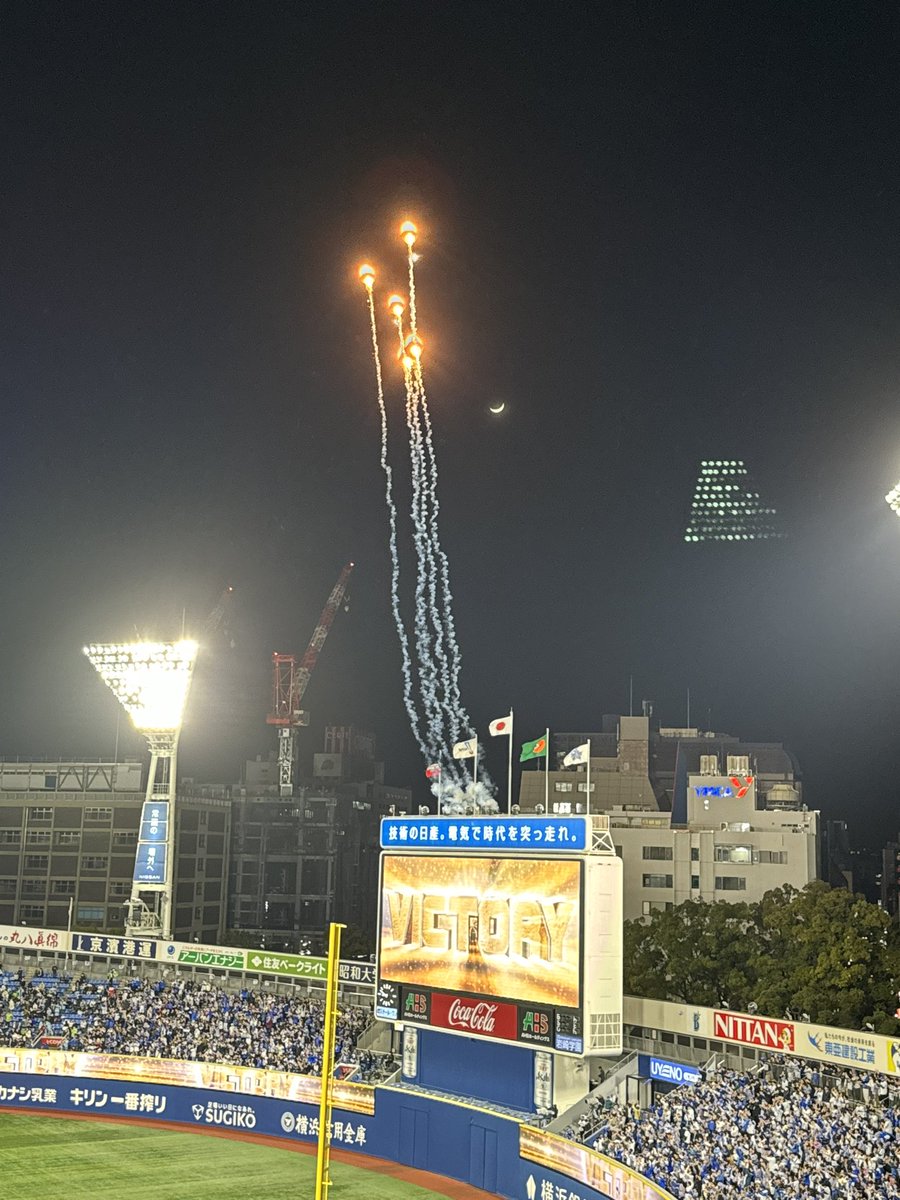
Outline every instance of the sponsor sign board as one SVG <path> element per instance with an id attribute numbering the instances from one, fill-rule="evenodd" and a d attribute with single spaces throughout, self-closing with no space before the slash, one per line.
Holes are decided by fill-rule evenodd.
<path id="1" fill-rule="evenodd" d="M 84 952 L 109 956 L 116 956 L 129 958 L 156 959 L 159 943 L 152 939 L 138 939 L 101 935 L 75 933 L 71 934 L 71 947 L 73 952 Z"/>
<path id="2" fill-rule="evenodd" d="M 383 817 L 381 824 L 381 845 L 383 849 L 469 851 L 541 853 L 584 851 L 588 845 L 588 826 L 586 817 L 524 817 L 500 816 L 478 817 L 435 817 L 424 819 L 420 817 Z"/>
<path id="3" fill-rule="evenodd" d="M 651 1056 L 639 1055 L 639 1069 L 651 1079 L 680 1086 L 685 1084 L 694 1085 L 702 1080 L 702 1072 L 698 1067 L 679 1063 Z"/>
<path id="4" fill-rule="evenodd" d="M 463 855 L 450 856 L 383 854 L 376 1014 L 380 1019 L 409 1021 L 466 1035 L 546 1046 L 568 1053 L 583 1054 L 582 991 L 582 926 L 583 860 Z"/>
<path id="5" fill-rule="evenodd" d="M 713 1014 L 713 1037 L 754 1046 L 764 1049 L 782 1052 L 792 1052 L 795 1048 L 795 1036 L 794 1023 L 755 1016 L 715 1010 Z"/>

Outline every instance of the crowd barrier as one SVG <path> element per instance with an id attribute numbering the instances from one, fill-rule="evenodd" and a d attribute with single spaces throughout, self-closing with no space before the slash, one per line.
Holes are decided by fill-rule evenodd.
<path id="1" fill-rule="evenodd" d="M 583 1146 L 527 1126 L 491 1110 L 394 1086 L 373 1086 L 335 1081 L 332 1129 L 333 1146 L 411 1166 L 462 1181 L 512 1200 L 671 1200 L 670 1195 L 635 1172 Z M 25 1048 L 0 1048 L 0 1109 L 179 1124 L 187 1130 L 224 1129 L 239 1135 L 265 1136 L 313 1145 L 318 1137 L 318 1079 L 226 1065 Z"/>

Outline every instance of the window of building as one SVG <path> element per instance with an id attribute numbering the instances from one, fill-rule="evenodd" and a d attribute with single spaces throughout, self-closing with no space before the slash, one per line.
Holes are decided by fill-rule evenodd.
<path id="1" fill-rule="evenodd" d="M 112 818 L 112 807 L 88 807 L 84 809 L 85 822 L 109 822 Z"/>
<path id="2" fill-rule="evenodd" d="M 690 857 L 692 862 L 698 862 L 700 858 L 700 853 L 698 847 L 691 847 L 691 852 Z"/>
<path id="3" fill-rule="evenodd" d="M 8 829 L 6 830 L 0 830 L 0 845 L 19 845 L 21 840 L 21 830 L 16 830 Z"/>
<path id="4" fill-rule="evenodd" d="M 578 783 L 578 792 L 585 793 L 587 789 L 586 783 Z M 594 793 L 596 789 L 596 784 L 591 782 L 590 788 L 590 792 Z"/>
<path id="5" fill-rule="evenodd" d="M 117 847 L 125 847 L 137 845 L 137 830 L 133 831 L 115 831 L 113 834 L 113 845 Z"/>
<path id="6" fill-rule="evenodd" d="M 110 897 L 115 897 L 119 898 L 129 896 L 131 891 L 131 883 L 119 880 L 110 882 L 109 893 Z"/>
<path id="7" fill-rule="evenodd" d="M 673 876 L 669 874 L 644 874 L 642 877 L 642 886 L 646 888 L 672 888 L 673 884 Z"/>
<path id="8" fill-rule="evenodd" d="M 649 915 L 656 911 L 672 911 L 674 907 L 673 902 L 651 901 L 642 901 L 642 915 Z M 661 1031 L 662 1036 L 662 1040 L 673 1040 L 673 1035 L 669 1034 L 667 1039 L 666 1034 Z"/>
<path id="9" fill-rule="evenodd" d="M 199 825 L 207 825 L 208 817 L 208 813 L 204 810 L 199 813 Z"/>
<path id="10" fill-rule="evenodd" d="M 44 896 L 46 891 L 46 880 L 38 878 L 36 879 L 24 879 L 22 886 L 22 894 L 32 896 Z"/>
<path id="11" fill-rule="evenodd" d="M 14 895 L 16 891 L 16 878 L 0 878 L 0 895 L 6 895 L 4 896 Z"/>
<path id="12" fill-rule="evenodd" d="M 672 861 L 673 857 L 673 848 L 669 846 L 648 846 L 646 845 L 642 847 L 642 859 L 647 860 Z"/>
<path id="13" fill-rule="evenodd" d="M 741 890 L 746 890 L 746 877 L 741 877 L 726 876 L 724 877 L 715 877 L 715 890 L 726 890 L 732 891 Z"/>
<path id="14" fill-rule="evenodd" d="M 98 855 L 85 855 L 82 859 L 82 867 L 87 870 L 106 870 L 108 866 L 108 856 Z"/>
<path id="15" fill-rule="evenodd" d="M 788 855 L 786 851 L 782 851 L 760 850 L 758 860 L 761 863 L 786 865 L 788 859 Z"/>
<path id="16" fill-rule="evenodd" d="M 33 921 L 41 923 L 44 921 L 44 906 L 40 904 L 24 903 L 19 908 L 20 919 L 24 921 Z"/>
<path id="17" fill-rule="evenodd" d="M 205 858 L 200 858 L 198 857 L 196 861 L 196 873 L 205 873 Z"/>
<path id="18" fill-rule="evenodd" d="M 76 881 L 73 879 L 59 879 L 51 881 L 51 890 L 53 894 L 67 896 L 75 894 L 76 886 Z"/>
<path id="19" fill-rule="evenodd" d="M 28 810 L 28 818 L 29 822 L 44 822 L 52 820 L 53 812 L 52 807 L 42 806 L 31 806 Z"/>
<path id="20" fill-rule="evenodd" d="M 699 875 L 691 875 L 691 889 L 699 889 L 700 885 L 700 879 Z"/>
<path id="21" fill-rule="evenodd" d="M 206 833 L 202 832 L 198 834 L 198 849 L 205 849 L 206 845 Z"/>
<path id="22" fill-rule="evenodd" d="M 45 854 L 26 854 L 24 864 L 26 869 L 35 870 L 46 870 L 49 862 L 49 856 Z"/>
<path id="23" fill-rule="evenodd" d="M 77 920 L 86 922 L 97 923 L 103 923 L 105 916 L 104 906 L 78 905 L 76 912 Z"/>
<path id="24" fill-rule="evenodd" d="M 78 846 L 80 841 L 80 831 L 77 830 L 73 831 L 55 831 L 55 843 L 57 847 L 70 846 Z"/>
<path id="25" fill-rule="evenodd" d="M 573 786 L 572 782 L 563 782 L 557 781 L 554 785 L 555 791 L 559 793 L 571 793 L 573 790 Z"/>
<path id="26" fill-rule="evenodd" d="M 753 847 L 746 845 L 716 845 L 714 849 L 714 861 L 746 865 L 750 865 L 753 861 Z"/>
<path id="27" fill-rule="evenodd" d="M 571 814 L 572 810 L 572 805 L 570 801 L 557 801 L 553 803 L 552 808 L 553 812 L 559 815 Z"/>
<path id="28" fill-rule="evenodd" d="M 51 830 L 38 830 L 28 829 L 26 837 L 26 845 L 49 845 L 51 841 Z"/>

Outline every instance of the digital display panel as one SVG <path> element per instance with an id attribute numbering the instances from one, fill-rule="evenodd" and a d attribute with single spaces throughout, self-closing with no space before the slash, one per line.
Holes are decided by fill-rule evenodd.
<path id="1" fill-rule="evenodd" d="M 405 1011 L 405 1017 L 506 1038 L 509 1034 L 478 1028 L 479 1024 L 514 1024 L 514 1015 L 498 1004 L 490 1014 L 478 1006 L 446 1003 L 434 991 L 473 997 L 491 997 L 554 1009 L 581 1010 L 582 860 L 574 859 L 525 858 L 451 855 L 385 855 L 382 860 L 379 978 L 382 996 L 408 999 L 415 989 L 424 989 L 421 1000 L 411 1004 L 422 1012 Z M 548 1013 L 535 1011 L 530 1018 L 540 1028 L 546 1022 L 550 1036 Z"/>

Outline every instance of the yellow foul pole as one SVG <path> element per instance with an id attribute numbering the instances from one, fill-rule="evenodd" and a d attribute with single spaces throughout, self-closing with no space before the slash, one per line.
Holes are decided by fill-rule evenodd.
<path id="1" fill-rule="evenodd" d="M 330 1174 L 330 1137 L 333 1091 L 335 1038 L 336 1032 L 341 932 L 347 926 L 337 923 L 331 923 L 329 929 L 329 944 L 322 1056 L 321 1092 L 319 1112 L 315 1200 L 328 1200 L 328 1191 L 331 1185 Z"/>

